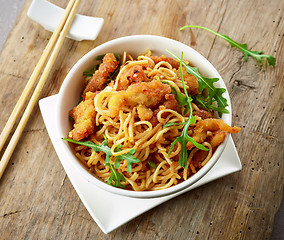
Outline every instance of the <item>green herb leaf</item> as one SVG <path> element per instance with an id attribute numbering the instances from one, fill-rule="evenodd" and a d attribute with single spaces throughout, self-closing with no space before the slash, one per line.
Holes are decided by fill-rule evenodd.
<path id="1" fill-rule="evenodd" d="M 135 153 L 135 149 L 131 149 L 128 153 L 116 156 L 114 165 L 116 169 L 118 168 L 120 163 L 122 160 L 126 160 L 127 162 L 127 168 L 129 173 L 132 173 L 132 163 L 137 163 L 141 161 L 137 158 L 132 155 Z M 121 151 L 121 145 L 118 145 L 116 149 L 116 153 L 117 152 Z"/>
<path id="2" fill-rule="evenodd" d="M 275 66 L 276 60 L 273 56 L 265 54 L 262 54 L 262 51 L 253 51 L 248 49 L 246 42 L 245 44 L 241 44 L 231 39 L 229 36 L 221 34 L 205 27 L 192 25 L 188 25 L 181 28 L 179 29 L 182 30 L 186 28 L 199 28 L 210 32 L 220 37 L 225 40 L 230 44 L 231 48 L 235 47 L 242 51 L 243 52 L 245 61 L 247 61 L 249 55 L 250 56 L 254 58 L 260 63 L 262 62 L 262 58 L 266 58 L 268 62 L 269 65 L 274 66 Z"/>
<path id="3" fill-rule="evenodd" d="M 179 123 L 173 122 L 169 122 L 164 125 L 163 126 L 163 127 L 167 127 L 175 125 L 179 126 L 177 125 L 184 125 L 187 123 L 185 122 Z"/>
<path id="4" fill-rule="evenodd" d="M 187 105 L 187 99 L 182 93 L 178 91 L 173 87 L 171 85 L 171 93 L 175 95 L 175 99 L 176 99 L 180 107 L 182 107 L 186 105 Z"/>
<path id="5" fill-rule="evenodd" d="M 193 101 L 199 104 L 200 106 L 208 111 L 211 110 L 222 113 L 228 114 L 230 112 L 227 109 L 223 108 L 215 107 L 215 106 L 214 102 L 211 102 L 209 97 L 206 97 L 201 94 L 196 94 L 198 95 L 193 96 Z"/>
<path id="6" fill-rule="evenodd" d="M 188 102 L 187 103 L 187 98 L 180 92 L 178 91 L 166 81 L 162 81 L 162 83 L 170 85 L 171 89 L 171 93 L 174 94 L 175 98 L 177 101 L 180 107 L 187 106 Z"/>
<path id="7" fill-rule="evenodd" d="M 75 121 L 73 117 L 69 116 L 69 120 L 74 122 Z"/>
<path id="8" fill-rule="evenodd" d="M 91 70 L 87 70 L 83 72 L 83 76 L 88 77 L 92 77 L 94 72 L 93 69 L 89 69 Z"/>
<path id="9" fill-rule="evenodd" d="M 115 54 L 116 60 L 119 62 L 121 62 L 121 58 L 119 54 Z"/>
<path id="10" fill-rule="evenodd" d="M 121 181 L 125 182 L 126 181 L 125 177 L 116 170 L 112 164 L 108 163 L 106 165 L 110 167 L 111 173 L 109 178 L 107 182 L 107 184 L 111 185 L 112 180 L 114 182 L 113 186 L 121 188 L 125 188 L 125 185 L 121 184 Z"/>
<path id="11" fill-rule="evenodd" d="M 218 88 L 214 86 L 214 82 L 216 82 L 220 79 L 216 78 L 208 78 L 204 77 L 199 73 L 198 68 L 192 67 L 191 67 L 186 64 L 178 57 L 173 53 L 168 50 L 167 51 L 178 60 L 181 61 L 183 66 L 184 66 L 188 73 L 196 77 L 197 80 L 199 85 L 199 92 L 201 92 L 205 89 L 209 90 L 208 91 L 209 97 L 209 101 L 210 105 L 214 105 L 215 102 L 217 102 L 218 108 L 222 111 L 218 111 L 220 117 L 221 117 L 223 112 L 227 112 L 224 109 L 228 106 L 227 101 L 228 100 L 221 95 L 226 91 L 224 88 Z"/>
<path id="12" fill-rule="evenodd" d="M 106 54 L 101 54 L 103 55 L 97 55 L 95 58 L 95 60 L 100 60 L 101 62 Z"/>
<path id="13" fill-rule="evenodd" d="M 96 65 L 90 69 L 83 72 L 83 75 L 87 77 L 92 77 L 95 71 L 98 69 L 99 65 Z"/>
<path id="14" fill-rule="evenodd" d="M 102 151 L 103 152 L 106 154 L 106 163 L 109 163 L 110 158 L 112 155 L 111 150 L 108 146 L 108 144 L 107 140 L 103 140 L 105 141 L 100 145 L 98 145 L 90 141 L 83 142 L 74 140 L 73 139 L 63 138 L 62 139 L 67 141 L 73 143 L 80 145 L 86 146 L 91 148 L 96 152 Z"/>
<path id="15" fill-rule="evenodd" d="M 180 64 L 181 78 L 183 85 L 184 90 L 187 100 L 186 98 L 187 103 L 187 107 L 189 110 L 189 116 L 187 121 L 186 121 L 181 135 L 175 139 L 175 141 L 171 143 L 171 146 L 168 155 L 170 155 L 174 147 L 177 142 L 180 142 L 181 146 L 181 151 L 179 157 L 179 165 L 185 168 L 187 168 L 187 157 L 188 159 L 187 152 L 187 148 L 186 146 L 188 142 L 191 142 L 193 145 L 202 150 L 208 151 L 210 149 L 208 149 L 201 144 L 198 143 L 192 138 L 188 135 L 188 129 L 190 125 L 196 122 L 196 117 L 192 115 L 192 104 L 191 106 L 192 99 L 188 94 L 185 87 L 185 84 L 182 71 L 182 64 L 184 63 L 182 59 L 183 57 L 183 52 L 180 59 L 179 58 Z"/>
<path id="16" fill-rule="evenodd" d="M 111 173 L 107 183 L 111 185 L 112 180 L 114 182 L 115 187 L 125 188 L 125 186 L 119 181 L 126 181 L 124 176 L 117 171 L 112 164 L 109 163 L 110 159 L 112 155 L 111 150 L 108 146 L 108 142 L 106 136 L 104 135 L 105 140 L 104 141 L 101 145 L 96 144 L 90 141 L 83 142 L 70 139 L 66 138 L 62 138 L 63 140 L 80 145 L 86 146 L 92 148 L 95 152 L 101 151 L 105 153 L 106 155 L 106 166 L 110 166 Z M 115 166 L 116 165 L 118 161 L 118 166 L 115 167 L 118 168 L 120 160 L 127 159 L 127 164 L 128 170 L 131 174 L 132 169 L 131 167 L 131 163 L 135 163 L 140 162 L 140 160 L 131 155 L 136 151 L 132 148 L 127 154 L 123 154 L 119 156 L 116 156 L 115 162 Z M 116 151 L 120 151 L 121 149 L 121 145 L 119 145 L 116 149 Z"/>
<path id="17" fill-rule="evenodd" d="M 147 160 L 148 165 L 152 168 L 157 168 L 157 166 L 153 161 L 149 160 Z"/>
<path id="18" fill-rule="evenodd" d="M 177 137 L 174 142 L 171 143 L 171 147 L 169 151 L 168 155 L 170 155 L 176 143 L 179 142 L 181 143 L 181 151 L 179 157 L 179 165 L 185 168 L 187 168 L 187 148 L 186 146 L 188 142 L 190 142 L 196 147 L 202 150 L 208 151 L 208 149 L 201 144 L 197 143 L 194 139 L 189 136 L 188 135 L 188 129 L 191 123 L 190 119 L 189 118 L 184 127 L 181 136 Z"/>

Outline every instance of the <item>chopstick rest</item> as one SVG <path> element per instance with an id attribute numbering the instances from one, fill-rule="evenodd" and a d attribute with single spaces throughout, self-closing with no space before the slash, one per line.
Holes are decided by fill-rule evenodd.
<path id="1" fill-rule="evenodd" d="M 38 23 L 42 26 L 49 31 L 54 32 L 65 10 L 45 0 L 33 0 L 33 1 L 27 13 L 28 17 Z M 72 24 L 66 37 L 79 41 L 84 40 L 95 40 L 97 37 L 104 23 L 104 19 L 102 18 L 93 17 L 76 14 Z"/>

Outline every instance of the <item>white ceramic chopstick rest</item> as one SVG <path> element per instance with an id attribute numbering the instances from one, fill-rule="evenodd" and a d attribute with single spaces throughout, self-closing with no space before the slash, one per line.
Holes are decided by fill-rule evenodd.
<path id="1" fill-rule="evenodd" d="M 46 0 L 34 0 L 31 5 L 27 13 L 28 17 L 38 23 L 42 26 L 47 30 L 53 32 L 58 24 L 65 10 L 51 3 Z M 97 37 L 103 25 L 104 19 L 102 18 L 93 17 L 76 14 L 67 36 L 67 37 L 77 41 L 86 40 L 95 40 Z"/>

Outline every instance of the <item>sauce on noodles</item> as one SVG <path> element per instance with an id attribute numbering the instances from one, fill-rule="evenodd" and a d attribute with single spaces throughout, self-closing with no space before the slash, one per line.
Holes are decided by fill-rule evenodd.
<path id="1" fill-rule="evenodd" d="M 88 168 L 93 174 L 103 181 L 113 185 L 123 187 L 130 190 L 141 191 L 165 189 L 186 180 L 204 166 L 210 159 L 215 150 L 224 140 L 227 133 L 237 133 L 241 128 L 228 126 L 220 119 L 215 118 L 212 111 L 203 109 L 197 104 L 191 102 L 192 113 L 196 118 L 196 122 L 188 127 L 187 134 L 198 143 L 206 147 L 208 151 L 201 150 L 189 141 L 186 145 L 187 153 L 186 167 L 181 167 L 178 161 L 181 150 L 181 144 L 177 141 L 169 155 L 172 141 L 181 135 L 185 123 L 188 119 L 189 115 L 177 100 L 177 93 L 184 95 L 184 86 L 190 97 L 199 94 L 197 79 L 192 75 L 188 74 L 184 67 L 180 72 L 180 62 L 172 58 L 161 56 L 152 56 L 150 51 L 135 58 L 124 52 L 121 60 L 112 53 L 106 53 L 96 71 L 87 79 L 87 83 L 82 95 L 82 101 L 69 113 L 74 121 L 74 128 L 69 132 L 68 139 L 73 139 L 75 154 Z M 123 180 L 116 184 L 111 175 L 113 171 L 121 176 Z M 78 143 L 87 141 L 93 143 L 94 148 Z M 102 146 L 107 150 L 101 151 Z"/>

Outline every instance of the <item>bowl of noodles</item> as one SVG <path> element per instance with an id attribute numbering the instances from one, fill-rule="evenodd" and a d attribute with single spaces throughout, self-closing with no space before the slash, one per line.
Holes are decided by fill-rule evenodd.
<path id="1" fill-rule="evenodd" d="M 140 198 L 152 198 L 165 196 L 181 191 L 195 183 L 207 173 L 218 160 L 227 142 L 228 134 L 239 132 L 239 128 L 231 126 L 231 109 L 229 96 L 225 85 L 221 77 L 214 67 L 200 54 L 183 43 L 164 37 L 148 35 L 136 35 L 116 39 L 105 43 L 90 51 L 76 63 L 66 77 L 58 94 L 56 123 L 59 136 L 62 140 L 61 148 L 69 162 L 86 180 L 109 192 L 129 197 Z"/>

